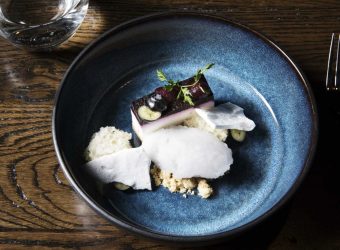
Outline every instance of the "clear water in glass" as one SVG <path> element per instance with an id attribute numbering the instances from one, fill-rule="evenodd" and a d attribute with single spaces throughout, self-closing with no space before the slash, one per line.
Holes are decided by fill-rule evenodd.
<path id="1" fill-rule="evenodd" d="M 82 22 L 86 14 L 88 6 L 88 0 L 0 0 L 0 35 L 15 45 L 24 48 L 31 50 L 41 50 L 50 49 L 61 44 L 73 35 Z"/>

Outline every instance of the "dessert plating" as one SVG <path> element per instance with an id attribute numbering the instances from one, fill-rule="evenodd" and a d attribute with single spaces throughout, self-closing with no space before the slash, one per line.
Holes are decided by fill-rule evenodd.
<path id="1" fill-rule="evenodd" d="M 142 145 L 136 148 L 130 148 L 131 135 L 112 127 L 101 128 L 100 133 L 95 134 L 86 151 L 86 158 L 89 162 L 85 166 L 88 172 L 102 183 L 114 183 L 117 189 L 126 190 L 130 186 L 134 189 L 146 189 L 151 190 L 151 175 L 156 186 L 162 185 L 172 192 L 180 192 L 186 199 L 187 195 L 197 194 L 206 199 L 212 195 L 213 190 L 208 181 L 222 176 L 229 170 L 233 160 L 232 153 L 225 141 L 229 133 L 234 140 L 240 142 L 246 138 L 246 132 L 254 129 L 255 123 L 244 115 L 242 108 L 232 103 L 226 103 L 215 106 L 213 93 L 203 73 L 215 64 L 208 64 L 203 69 L 199 69 L 194 76 L 182 81 L 175 81 L 168 79 L 162 71 L 157 70 L 158 79 L 166 85 L 156 88 L 153 92 L 133 101 L 130 107 L 133 130 L 142 142 Z M 119 135 L 124 136 L 119 139 Z"/>

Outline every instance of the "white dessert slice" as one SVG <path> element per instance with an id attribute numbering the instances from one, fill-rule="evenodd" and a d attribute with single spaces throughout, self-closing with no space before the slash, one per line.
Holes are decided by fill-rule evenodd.
<path id="1" fill-rule="evenodd" d="M 131 187 L 134 189 L 146 189 L 151 190 L 150 169 L 151 160 L 144 151 L 142 147 L 126 149 L 124 149 L 118 152 L 100 157 L 85 164 L 86 171 L 99 181 L 103 183 L 110 183 L 115 182 L 122 183 Z"/>
<path id="2" fill-rule="evenodd" d="M 195 109 L 196 113 L 204 119 L 209 125 L 215 129 L 234 129 L 246 131 L 252 131 L 255 127 L 255 123 L 250 119 L 245 116 L 242 108 L 232 103 L 228 102 L 228 103 L 221 104 L 210 109 L 205 109 L 197 108 Z"/>
<path id="3" fill-rule="evenodd" d="M 208 69 L 214 65 L 209 63 L 205 68 L 200 70 L 196 75 L 187 79 L 180 81 L 173 81 L 167 80 L 163 72 L 158 70 L 157 73 L 158 78 L 163 82 L 167 82 L 166 86 L 161 86 L 157 88 L 151 93 L 132 101 L 130 107 L 132 119 L 132 125 L 133 129 L 141 141 L 148 134 L 162 128 L 177 125 L 181 123 L 185 120 L 191 117 L 194 112 L 195 108 L 208 109 L 214 106 L 214 98 L 213 93 L 203 73 Z"/>
<path id="4" fill-rule="evenodd" d="M 186 119 L 190 118 L 194 113 L 195 111 L 195 107 L 189 107 L 191 108 L 189 108 L 185 109 L 176 113 L 162 117 L 154 121 L 146 123 L 141 125 L 135 115 L 131 110 L 132 123 L 132 127 L 135 132 L 141 141 L 142 139 L 143 141 L 144 136 L 161 128 L 167 127 L 180 124 L 181 123 Z M 214 107 L 214 100 L 210 100 L 197 106 L 196 107 L 197 108 L 204 110 L 205 109 L 209 109 L 213 107 Z"/>

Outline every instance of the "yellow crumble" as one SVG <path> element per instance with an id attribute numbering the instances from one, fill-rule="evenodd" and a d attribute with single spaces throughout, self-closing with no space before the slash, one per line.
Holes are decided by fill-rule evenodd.
<path id="1" fill-rule="evenodd" d="M 164 171 L 157 167 L 153 166 L 150 171 L 153 178 L 156 186 L 160 186 L 161 185 L 168 189 L 171 192 L 178 192 L 184 194 L 183 197 L 186 198 L 186 194 L 193 195 L 195 194 L 194 189 L 198 189 L 198 195 L 205 199 L 211 196 L 213 192 L 212 187 L 208 183 L 206 179 L 198 178 L 191 178 L 175 179 L 171 173 Z"/>

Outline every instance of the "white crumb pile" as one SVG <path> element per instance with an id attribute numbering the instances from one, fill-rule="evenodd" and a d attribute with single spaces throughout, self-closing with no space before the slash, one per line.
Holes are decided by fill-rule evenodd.
<path id="1" fill-rule="evenodd" d="M 189 127 L 198 128 L 206 131 L 211 133 L 216 136 L 219 140 L 224 141 L 225 141 L 228 135 L 228 129 L 215 129 L 208 124 L 205 120 L 198 115 L 199 114 L 194 113 L 191 117 L 185 120 L 184 119 L 183 125 Z"/>
<path id="2" fill-rule="evenodd" d="M 198 192 L 198 195 L 203 198 L 207 198 L 211 196 L 213 192 L 213 190 L 209 184 L 208 184 L 206 179 L 200 178 L 187 178 L 177 179 L 170 173 L 160 169 L 155 166 L 151 169 L 151 174 L 154 180 L 156 187 L 161 185 L 168 189 L 171 192 L 178 192 L 182 194 L 185 199 L 189 195 L 195 195 L 195 188 Z"/>
<path id="3" fill-rule="evenodd" d="M 85 151 L 85 157 L 86 161 L 94 160 L 100 157 L 121 151 L 121 150 L 131 148 L 131 145 L 129 141 L 132 137 L 132 134 L 118 129 L 114 127 L 106 126 L 108 127 L 101 127 L 98 132 L 94 133 L 88 146 Z"/>

